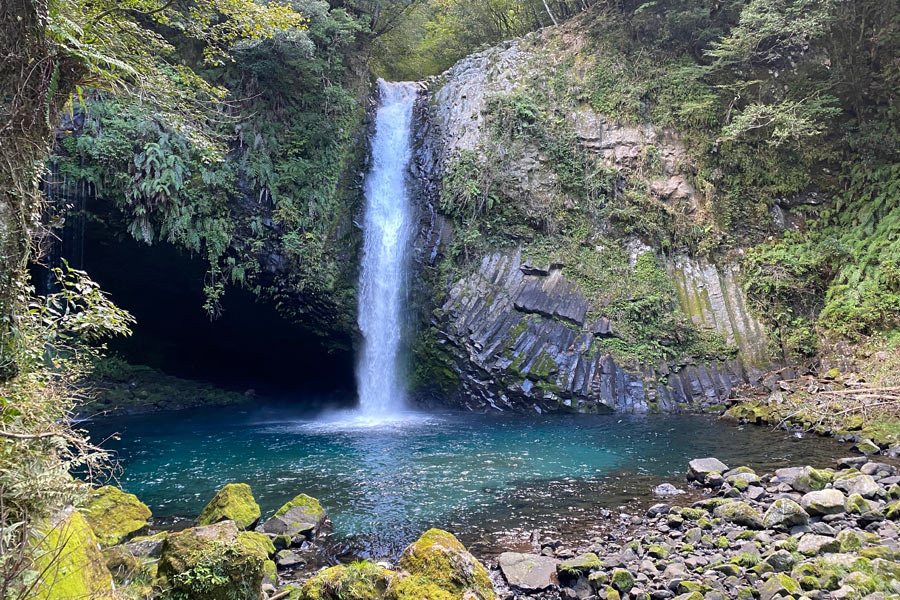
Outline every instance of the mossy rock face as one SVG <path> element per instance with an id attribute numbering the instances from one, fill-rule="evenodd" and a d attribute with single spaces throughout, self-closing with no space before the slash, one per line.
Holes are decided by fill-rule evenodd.
<path id="1" fill-rule="evenodd" d="M 143 561 L 134 555 L 124 546 L 115 546 L 106 549 L 102 552 L 106 565 L 117 584 L 121 584 L 132 579 L 143 570 Z"/>
<path id="2" fill-rule="evenodd" d="M 250 486 L 244 483 L 230 483 L 222 488 L 203 510 L 197 520 L 197 525 L 203 526 L 227 520 L 232 520 L 239 529 L 247 529 L 255 525 L 261 515 L 261 511 L 252 494 Z"/>
<path id="3" fill-rule="evenodd" d="M 268 557 L 274 556 L 276 549 L 273 540 L 263 533 L 246 531 L 241 531 L 237 537 L 237 542 L 252 550 L 255 550 L 264 554 Z"/>
<path id="4" fill-rule="evenodd" d="M 148 526 L 148 520 L 151 516 L 151 510 L 134 495 L 126 493 L 111 485 L 92 490 L 82 512 L 102 547 L 116 545 L 144 532 Z"/>
<path id="5" fill-rule="evenodd" d="M 421 600 L 425 598 L 432 600 L 494 600 L 494 590 L 487 570 L 451 533 L 437 529 L 430 529 L 404 551 L 398 563 L 398 570 L 409 574 L 394 579 L 389 587 L 387 597 L 396 600 Z"/>
<path id="6" fill-rule="evenodd" d="M 113 580 L 103 555 L 98 548 L 98 541 L 90 525 L 81 513 L 73 510 L 64 514 L 44 535 L 36 545 L 37 562 L 36 570 L 44 573 L 35 591 L 35 598 L 39 600 L 62 600 L 105 599 L 114 597 Z"/>
<path id="7" fill-rule="evenodd" d="M 368 561 L 363 561 L 344 565 L 335 566 L 324 570 L 308 580 L 304 583 L 298 594 L 291 594 L 291 598 L 299 600 L 376 600 L 384 598 L 389 585 L 396 573 L 392 571 Z"/>
<path id="8" fill-rule="evenodd" d="M 239 541 L 239 532 L 233 521 L 223 521 L 211 525 L 192 528 L 169 534 L 164 543 L 157 571 L 161 584 L 171 591 L 174 597 L 190 598 L 194 600 L 259 600 L 267 555 L 258 548 L 245 545 Z"/>

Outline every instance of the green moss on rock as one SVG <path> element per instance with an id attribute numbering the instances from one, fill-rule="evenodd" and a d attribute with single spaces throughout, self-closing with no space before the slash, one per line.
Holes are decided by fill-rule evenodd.
<path id="1" fill-rule="evenodd" d="M 113 486 L 104 486 L 99 488 L 92 490 L 82 510 L 85 518 L 102 546 L 110 546 L 118 544 L 144 532 L 148 526 L 148 520 L 151 516 L 151 510 L 134 495 L 126 493 Z"/>
<path id="2" fill-rule="evenodd" d="M 486 568 L 450 533 L 437 529 L 429 529 L 418 540 L 406 548 L 398 563 L 399 570 L 409 574 L 393 580 L 388 591 L 388 597 L 397 600 L 421 600 L 425 598 L 432 600 L 491 600 L 495 597 L 492 584 Z"/>
<path id="3" fill-rule="evenodd" d="M 53 524 L 36 545 L 36 570 L 43 574 L 33 596 L 39 600 L 81 600 L 85 598 L 98 599 L 113 598 L 113 580 L 103 555 L 98 548 L 98 541 L 85 517 L 77 511 L 71 511 Z"/>
<path id="4" fill-rule="evenodd" d="M 229 483 L 222 488 L 206 506 L 201 513 L 197 520 L 197 525 L 203 526 L 227 520 L 234 521 L 236 526 L 241 529 L 247 529 L 253 526 L 259 519 L 261 515 L 260 509 L 253 496 L 250 486 L 244 483 Z"/>
<path id="5" fill-rule="evenodd" d="M 318 500 L 306 494 L 301 493 L 285 504 L 276 511 L 274 517 L 282 517 L 290 510 L 294 508 L 301 508 L 304 512 L 317 518 L 323 521 L 326 515 L 325 511 Z"/>
<path id="6" fill-rule="evenodd" d="M 395 575 L 395 572 L 368 561 L 362 561 L 344 565 L 338 565 L 324 570 L 305 582 L 297 595 L 291 595 L 298 600 L 374 600 L 384 598 L 389 584 Z"/>
<path id="7" fill-rule="evenodd" d="M 275 555 L 276 549 L 272 539 L 265 534 L 257 532 L 243 531 L 237 535 L 237 542 L 250 549 L 258 551 L 269 557 Z"/>
<path id="8" fill-rule="evenodd" d="M 197 600 L 259 600 L 267 555 L 258 548 L 246 546 L 238 541 L 239 532 L 233 521 L 223 521 L 211 525 L 192 528 L 169 534 L 164 543 L 158 567 L 159 584 L 174 598 Z"/>

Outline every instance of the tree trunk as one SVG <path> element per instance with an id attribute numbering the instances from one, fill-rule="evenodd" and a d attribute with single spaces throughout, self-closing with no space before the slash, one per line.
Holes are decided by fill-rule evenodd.
<path id="1" fill-rule="evenodd" d="M 57 55 L 55 44 L 47 39 L 48 7 L 47 0 L 1 0 L 0 5 L 0 139 L 0 277 L 0 382 L 17 375 L 19 367 L 19 315 L 22 308 L 32 241 L 41 229 L 41 197 L 38 187 L 50 146 L 54 123 L 57 118 L 58 108 L 72 92 L 81 72 L 76 62 Z"/>

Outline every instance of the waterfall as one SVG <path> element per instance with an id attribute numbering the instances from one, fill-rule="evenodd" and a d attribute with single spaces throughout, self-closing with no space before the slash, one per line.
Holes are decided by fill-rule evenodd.
<path id="1" fill-rule="evenodd" d="M 380 106 L 376 113 L 375 132 L 371 147 L 373 163 L 365 183 L 364 243 L 359 284 L 358 307 L 358 323 L 364 338 L 357 367 L 357 376 L 361 416 L 368 419 L 383 419 L 402 411 L 405 405 L 404 392 L 398 369 L 398 353 L 400 346 L 405 273 L 411 226 L 411 212 L 406 181 L 408 165 L 411 156 L 410 135 L 413 104 L 416 96 L 415 83 L 391 83 L 379 80 Z"/>

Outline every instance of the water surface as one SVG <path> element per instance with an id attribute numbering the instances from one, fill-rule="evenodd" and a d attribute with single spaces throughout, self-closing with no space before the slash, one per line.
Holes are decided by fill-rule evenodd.
<path id="1" fill-rule="evenodd" d="M 429 526 L 451 529 L 466 541 L 486 547 L 509 531 L 521 537 L 534 529 L 588 533 L 602 508 L 647 501 L 650 488 L 665 479 L 680 486 L 689 459 L 714 455 L 733 467 L 743 464 L 766 471 L 791 463 L 829 466 L 849 449 L 828 439 L 802 439 L 760 427 L 740 428 L 701 416 L 661 415 L 640 416 L 431 414 L 379 427 L 357 427 L 320 420 L 283 404 L 262 406 L 258 404 L 124 418 L 89 424 L 94 440 L 118 431 L 120 438 L 104 445 L 116 451 L 121 466 L 120 485 L 150 506 L 155 516 L 168 522 L 194 518 L 222 485 L 231 482 L 249 482 L 265 517 L 300 491 L 319 498 L 333 522 L 334 542 L 360 556 L 393 556 Z"/>

